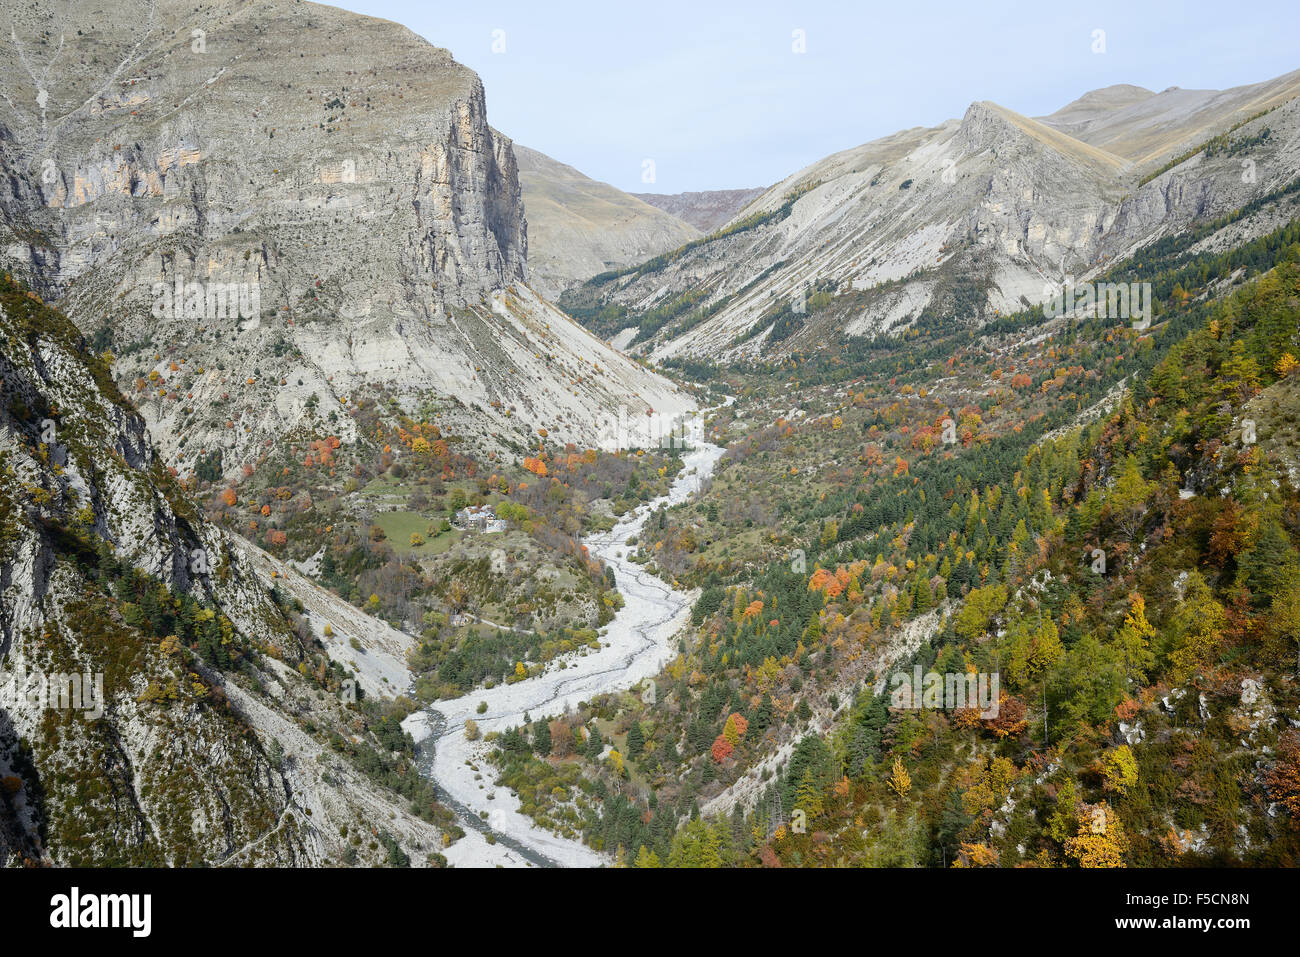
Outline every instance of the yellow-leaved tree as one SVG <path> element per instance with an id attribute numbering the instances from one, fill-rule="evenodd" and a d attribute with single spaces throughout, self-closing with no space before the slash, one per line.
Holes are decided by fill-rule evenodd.
<path id="1" fill-rule="evenodd" d="M 1114 791 L 1122 795 L 1127 793 L 1138 781 L 1138 765 L 1132 750 L 1126 745 L 1122 745 L 1108 753 L 1103 762 L 1104 785 L 1107 790 Z"/>
<path id="2" fill-rule="evenodd" d="M 1082 868 L 1112 868 L 1125 867 L 1123 856 L 1128 848 L 1127 839 L 1116 813 L 1103 802 L 1095 806 L 1083 805 L 1083 812 L 1079 817 L 1079 824 L 1076 836 L 1066 841 L 1065 848 L 1067 855 L 1075 859 Z"/>
<path id="3" fill-rule="evenodd" d="M 900 798 L 906 796 L 911 790 L 911 779 L 900 757 L 895 757 L 891 773 L 887 783 L 889 788 L 895 792 Z"/>
<path id="4" fill-rule="evenodd" d="M 1156 634 L 1155 629 L 1148 621 L 1145 615 L 1145 600 L 1141 594 L 1135 592 L 1130 597 L 1130 609 L 1121 627 L 1116 635 L 1116 643 L 1121 651 L 1125 665 L 1126 675 L 1130 682 L 1141 685 L 1146 683 L 1148 670 L 1154 663 L 1154 656 L 1149 648 L 1150 641 Z"/>

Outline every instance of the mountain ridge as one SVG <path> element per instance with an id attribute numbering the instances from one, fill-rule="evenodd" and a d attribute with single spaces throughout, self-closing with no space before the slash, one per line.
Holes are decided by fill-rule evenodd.
<path id="1" fill-rule="evenodd" d="M 1195 100 L 1194 123 L 1182 116 L 1180 98 L 1128 90 L 1095 96 L 1084 105 L 1095 117 L 1120 117 L 1118 129 L 1137 146 L 1130 157 L 1118 153 L 1064 132 L 1060 116 L 1032 119 L 987 101 L 974 102 L 963 117 L 932 128 L 912 128 L 821 159 L 775 184 L 708 242 L 679 250 L 619 275 L 598 277 L 561 300 L 576 315 L 632 329 L 620 339 L 654 360 L 710 357 L 732 360 L 792 351 L 850 336 L 879 334 L 915 322 L 923 313 L 949 314 L 959 321 L 982 321 L 1042 302 L 1052 284 L 1068 276 L 1087 278 L 1183 225 L 1223 216 L 1289 183 L 1300 170 L 1300 100 L 1290 95 L 1300 81 L 1297 73 Z M 1224 150 L 1191 152 L 1163 173 L 1153 163 L 1190 141 L 1202 145 L 1237 124 L 1240 113 L 1261 101 L 1274 104 L 1269 112 L 1249 119 Z M 1124 111 L 1156 101 L 1175 113 L 1137 122 Z M 1141 130 L 1158 130 L 1168 148 L 1151 154 Z M 800 309 L 815 288 L 819 294 L 814 315 Z M 654 330 L 638 332 L 640 317 L 654 312 Z M 1268 232 L 1267 218 L 1255 217 L 1245 229 Z M 1063 115 L 1078 113 L 1078 99 Z"/>
<path id="2" fill-rule="evenodd" d="M 689 223 L 705 234 L 712 232 L 743 213 L 751 201 L 765 192 L 765 187 L 754 188 L 689 191 L 675 194 L 637 193 L 630 194 Z"/>

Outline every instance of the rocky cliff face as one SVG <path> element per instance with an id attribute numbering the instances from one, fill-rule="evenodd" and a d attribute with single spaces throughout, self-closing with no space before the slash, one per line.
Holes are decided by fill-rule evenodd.
<path id="1" fill-rule="evenodd" d="M 910 130 L 825 158 L 774 186 L 710 239 L 570 293 L 564 304 L 593 314 L 612 305 L 625 308 L 630 326 L 649 310 L 672 317 L 634 347 L 656 358 L 683 356 L 734 358 L 808 348 L 849 335 L 870 335 L 910 324 L 923 316 L 975 323 L 1043 301 L 1048 286 L 1067 277 L 1085 281 L 1150 242 L 1261 200 L 1263 208 L 1231 228 L 1234 242 L 1266 231 L 1296 215 L 1294 195 L 1268 200 L 1300 173 L 1300 74 L 1214 95 L 1136 94 L 1132 88 L 1081 100 L 1051 117 L 1034 120 L 988 102 L 973 103 L 961 120 Z M 1230 129 L 1225 148 L 1208 152 L 1194 149 Z"/>
<path id="2" fill-rule="evenodd" d="M 572 351 L 554 355 L 535 331 L 568 323 L 523 289 L 528 238 L 512 144 L 488 125 L 482 84 L 474 73 L 398 25 L 315 4 L 224 0 L 198 8 L 175 1 L 74 2 L 14 6 L 12 55 L 0 60 L 0 154 L 6 166 L 0 196 L 0 257 L 120 358 L 114 372 L 140 406 L 169 465 L 188 471 L 200 449 L 223 448 L 228 466 L 253 459 L 260 448 L 296 430 L 350 435 L 350 414 L 358 397 L 390 390 L 410 405 L 432 401 L 444 409 L 444 429 L 485 445 L 544 423 L 559 437 L 590 442 L 598 416 L 611 409 L 686 406 L 666 382 L 642 374 L 578 330 L 558 338 Z"/>
<path id="3" fill-rule="evenodd" d="M 241 548 L 200 517 L 148 444 L 145 426 L 71 323 L 6 276 L 0 277 L 0 700 L 0 866 L 26 861 L 62 865 L 324 864 L 351 860 L 349 837 L 381 827 L 418 863 L 442 843 L 439 829 L 409 814 L 409 802 L 375 784 L 320 740 L 324 732 L 356 734 L 356 715 L 314 675 L 323 658 L 308 629 L 277 603 Z M 385 850 L 362 845 L 356 859 L 382 862 Z"/>

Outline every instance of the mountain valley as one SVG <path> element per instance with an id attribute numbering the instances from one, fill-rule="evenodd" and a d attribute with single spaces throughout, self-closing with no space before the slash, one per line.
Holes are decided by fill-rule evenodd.
<path id="1" fill-rule="evenodd" d="M 816 160 L 767 187 L 630 194 L 516 142 L 488 121 L 495 92 L 449 52 L 397 23 L 297 0 L 42 0 L 4 4 L 0 89 L 0 867 L 784 867 L 1047 868 L 1295 866 L 1300 839 L 1300 71 L 1221 91 L 1105 85 L 1037 118 L 976 98 L 958 119 L 910 128 Z"/>

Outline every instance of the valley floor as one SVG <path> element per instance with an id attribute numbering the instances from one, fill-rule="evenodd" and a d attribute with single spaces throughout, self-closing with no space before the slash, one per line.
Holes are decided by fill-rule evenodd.
<path id="1" fill-rule="evenodd" d="M 466 739 L 465 720 L 474 720 L 483 734 L 525 724 L 525 715 L 535 718 L 564 711 L 605 692 L 625 688 L 658 673 L 675 652 L 675 637 L 687 622 L 696 594 L 675 589 L 627 558 L 627 539 L 638 534 L 651 513 L 658 508 L 686 501 L 712 471 L 725 449 L 703 442 L 682 457 L 685 465 L 668 494 L 641 506 L 604 534 L 590 538 L 587 544 L 594 556 L 613 568 L 625 604 L 605 630 L 600 650 L 553 667 L 537 678 L 473 692 L 411 716 L 403 725 L 422 746 L 432 738 L 433 753 L 428 772 L 445 793 L 468 835 L 446 851 L 448 862 L 462 866 L 601 866 L 610 860 L 582 844 L 539 830 L 519 809 L 518 799 L 493 784 L 496 772 L 486 763 L 490 745 Z M 504 842 L 490 845 L 480 832 L 484 820 L 493 838 Z"/>

